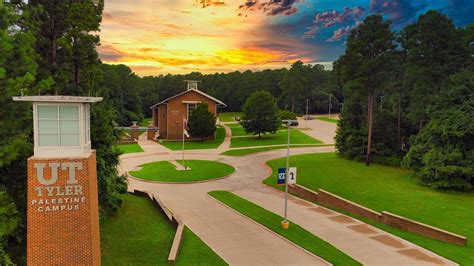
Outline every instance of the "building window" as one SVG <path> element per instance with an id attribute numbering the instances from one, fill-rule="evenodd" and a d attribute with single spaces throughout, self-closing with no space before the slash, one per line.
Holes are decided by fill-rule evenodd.
<path id="1" fill-rule="evenodd" d="M 40 105 L 37 107 L 38 123 L 38 145 L 44 147 L 73 146 L 80 146 L 79 128 L 80 126 L 79 115 L 79 106 L 58 106 Z"/>
<path id="2" fill-rule="evenodd" d="M 189 119 L 191 112 L 194 111 L 197 107 L 197 103 L 188 103 L 187 106 L 187 115 L 188 119 Z"/>
<path id="3" fill-rule="evenodd" d="M 85 108 L 85 114 L 84 118 L 85 132 L 85 144 L 88 144 L 90 141 L 90 105 L 86 105 Z"/>

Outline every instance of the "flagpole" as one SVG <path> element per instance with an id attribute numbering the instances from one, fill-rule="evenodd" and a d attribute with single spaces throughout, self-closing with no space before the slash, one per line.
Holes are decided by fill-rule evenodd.
<path id="1" fill-rule="evenodd" d="M 185 134 L 185 119 L 183 114 L 183 124 L 182 139 L 182 164 L 186 170 L 187 167 L 185 166 L 184 159 L 184 150 Z"/>

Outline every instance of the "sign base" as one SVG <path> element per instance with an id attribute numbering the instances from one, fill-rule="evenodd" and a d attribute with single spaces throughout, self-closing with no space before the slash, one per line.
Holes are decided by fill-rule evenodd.
<path id="1" fill-rule="evenodd" d="M 27 184 L 28 188 L 27 217 L 27 265 L 100 265 L 100 245 L 96 157 L 95 150 L 85 156 L 66 158 L 42 158 L 32 157 L 28 159 L 28 179 Z"/>

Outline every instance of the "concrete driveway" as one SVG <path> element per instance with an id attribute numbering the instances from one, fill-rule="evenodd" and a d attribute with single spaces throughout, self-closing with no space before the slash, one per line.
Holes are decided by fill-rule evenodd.
<path id="1" fill-rule="evenodd" d="M 337 124 L 316 119 L 310 120 L 303 120 L 302 118 L 298 118 L 299 125 L 296 127 L 304 133 L 308 135 L 321 141 L 326 144 L 334 144 L 335 140 L 334 139 L 336 134 Z"/>

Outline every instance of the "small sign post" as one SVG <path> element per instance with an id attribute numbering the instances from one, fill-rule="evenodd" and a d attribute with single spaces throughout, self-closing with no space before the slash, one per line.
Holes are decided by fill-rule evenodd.
<path id="1" fill-rule="evenodd" d="M 295 167 L 290 167 L 289 170 L 289 177 L 288 184 L 296 184 L 296 178 L 297 168 Z"/>
<path id="2" fill-rule="evenodd" d="M 278 168 L 278 174 L 277 181 L 277 185 L 285 185 L 285 176 L 286 168 Z"/>

